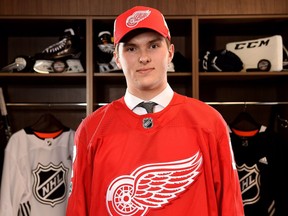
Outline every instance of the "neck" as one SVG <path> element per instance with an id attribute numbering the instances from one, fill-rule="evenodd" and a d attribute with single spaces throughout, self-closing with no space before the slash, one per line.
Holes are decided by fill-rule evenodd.
<path id="1" fill-rule="evenodd" d="M 155 89 L 132 89 L 128 87 L 127 90 L 133 95 L 145 101 L 148 101 L 152 99 L 158 95 L 167 87 L 167 82 L 166 84 L 159 88 Z"/>

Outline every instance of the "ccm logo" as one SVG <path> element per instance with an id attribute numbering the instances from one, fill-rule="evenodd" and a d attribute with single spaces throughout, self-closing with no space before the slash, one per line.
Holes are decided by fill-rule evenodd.
<path id="1" fill-rule="evenodd" d="M 268 46 L 270 39 L 265 40 L 267 41 L 263 40 L 260 40 L 248 42 L 237 43 L 235 46 L 235 50 L 240 50 L 246 48 L 253 48 L 265 46 Z"/>

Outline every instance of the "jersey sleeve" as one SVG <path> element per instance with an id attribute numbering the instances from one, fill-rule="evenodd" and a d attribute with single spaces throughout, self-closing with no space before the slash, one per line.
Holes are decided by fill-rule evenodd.
<path id="1" fill-rule="evenodd" d="M 218 157 L 218 162 L 214 170 L 214 176 L 217 176 L 216 187 L 216 195 L 218 199 L 219 203 L 219 215 L 226 215 L 243 216 L 244 212 L 241 192 L 240 187 L 239 179 L 233 152 L 232 148 L 229 134 L 228 127 L 223 118 L 221 118 L 218 127 L 217 125 L 218 131 L 218 137 L 216 140 L 217 152 L 216 156 Z"/>
<path id="2" fill-rule="evenodd" d="M 21 169 L 15 157 L 15 152 L 13 152 L 11 147 L 14 145 L 18 145 L 17 139 L 14 139 L 16 135 L 13 135 L 10 139 L 7 145 L 5 152 L 3 169 L 1 185 L 0 211 L 0 216 L 6 216 L 17 215 L 18 210 L 21 202 L 21 198 L 25 196 L 25 179 L 22 174 Z"/>
<path id="3" fill-rule="evenodd" d="M 90 196 L 87 194 L 90 194 L 91 176 L 92 176 L 91 165 L 88 160 L 88 147 L 87 133 L 85 125 L 81 124 L 75 134 L 75 144 L 73 160 L 73 169 L 71 179 L 71 191 L 70 195 L 68 199 L 68 204 L 66 212 L 66 216 L 78 216 L 87 215 L 87 210 L 89 209 L 89 205 L 90 201 L 88 200 Z"/>

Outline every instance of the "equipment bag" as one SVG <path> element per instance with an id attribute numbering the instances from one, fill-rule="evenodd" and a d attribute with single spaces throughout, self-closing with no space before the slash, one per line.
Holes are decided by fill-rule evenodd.
<path id="1" fill-rule="evenodd" d="M 243 63 L 243 67 L 242 71 L 283 71 L 283 47 L 282 36 L 278 35 L 273 36 L 269 37 L 243 41 L 235 42 L 231 42 L 226 44 L 226 49 L 235 53 L 241 59 Z"/>

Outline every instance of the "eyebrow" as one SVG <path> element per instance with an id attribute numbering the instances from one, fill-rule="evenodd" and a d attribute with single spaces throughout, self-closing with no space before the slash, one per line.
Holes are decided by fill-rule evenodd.
<path id="1" fill-rule="evenodd" d="M 157 38 L 153 39 L 146 44 L 150 44 L 160 41 L 162 41 L 162 37 L 155 37 Z M 130 46 L 134 46 L 137 44 L 129 42 L 124 42 L 123 45 L 125 47 Z"/>

